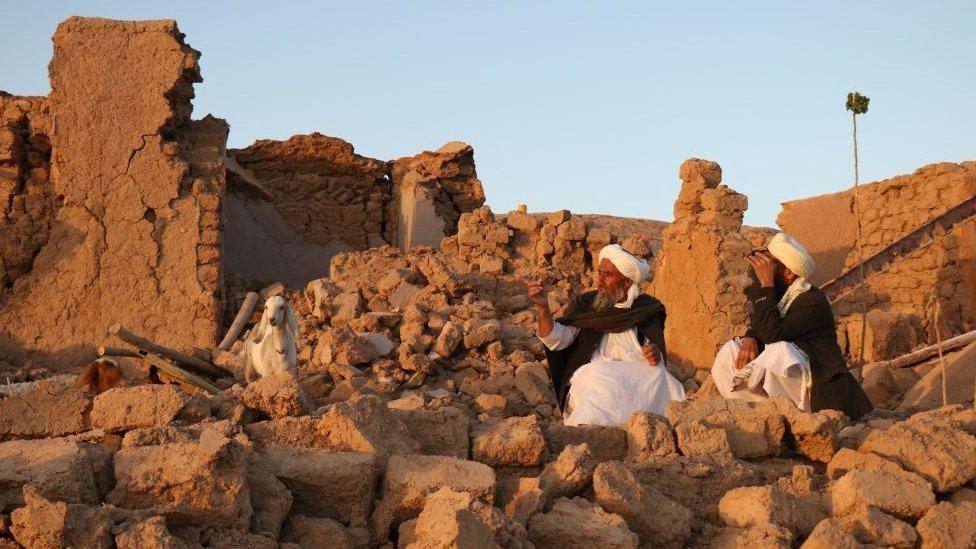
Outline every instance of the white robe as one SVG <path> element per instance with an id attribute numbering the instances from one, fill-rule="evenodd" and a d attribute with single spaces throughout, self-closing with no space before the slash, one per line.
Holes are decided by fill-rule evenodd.
<path id="1" fill-rule="evenodd" d="M 725 343 L 720 349 L 714 361 L 711 373 L 718 390 L 724 398 L 751 401 L 759 401 L 771 396 L 787 396 L 800 410 L 810 411 L 810 396 L 811 378 L 809 360 L 805 353 L 791 342 L 779 342 L 766 345 L 764 351 L 741 370 L 735 370 L 735 364 L 741 345 L 741 338 L 736 338 Z M 745 387 L 734 391 L 732 387 L 733 379 L 738 372 L 748 373 L 748 380 Z"/>
<path id="2" fill-rule="evenodd" d="M 617 333 L 606 333 L 588 363 L 577 369 L 570 380 L 570 386 L 564 421 L 565 425 L 606 425 L 615 426 L 627 422 L 635 411 L 642 410 L 661 415 L 665 414 L 668 403 L 674 400 L 685 400 L 684 386 L 668 372 L 662 361 L 656 367 L 647 363 L 638 341 L 636 328 Z M 565 326 L 555 321 L 552 332 L 546 337 L 539 336 L 540 340 L 551 350 L 556 351 L 568 347 L 575 339 L 580 331 L 578 327 Z"/>

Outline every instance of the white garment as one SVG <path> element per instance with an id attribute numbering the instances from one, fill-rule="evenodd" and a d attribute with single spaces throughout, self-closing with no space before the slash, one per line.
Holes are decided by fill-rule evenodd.
<path id="1" fill-rule="evenodd" d="M 736 338 L 725 343 L 720 349 L 714 361 L 711 373 L 718 389 L 724 398 L 751 401 L 759 401 L 771 396 L 787 396 L 800 410 L 810 411 L 810 399 L 811 377 L 809 359 L 804 352 L 791 342 L 779 342 L 766 345 L 764 351 L 741 370 L 735 370 L 735 362 L 741 347 L 741 338 Z M 733 392 L 733 379 L 738 374 L 748 375 L 748 380 L 745 388 Z M 759 391 L 760 386 L 765 395 Z"/>
<path id="2" fill-rule="evenodd" d="M 665 414 L 668 403 L 674 400 L 685 400 L 684 386 L 665 369 L 663 359 L 656 367 L 647 363 L 638 341 L 636 327 L 622 332 L 604 334 L 589 362 L 576 370 L 569 382 L 570 386 L 564 423 L 568 425 L 580 425 L 587 424 L 615 426 L 628 421 L 633 412 L 642 410 L 661 415 Z M 546 337 L 539 336 L 540 340 L 551 350 L 556 351 L 569 347 L 580 331 L 578 327 L 566 326 L 555 322 L 551 333 Z"/>
<path id="3" fill-rule="evenodd" d="M 781 317 L 785 315 L 792 304 L 799 295 L 811 289 L 811 284 L 806 279 L 801 277 L 796 279 L 787 289 L 783 296 L 777 305 Z"/>

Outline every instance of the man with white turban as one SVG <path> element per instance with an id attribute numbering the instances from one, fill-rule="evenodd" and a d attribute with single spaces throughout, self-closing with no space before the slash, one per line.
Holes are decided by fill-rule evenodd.
<path id="1" fill-rule="evenodd" d="M 712 367 L 712 376 L 720 393 L 727 399 L 755 401 L 772 396 L 786 396 L 801 410 L 814 412 L 823 409 L 837 409 L 855 419 L 871 410 L 872 405 L 860 386 L 847 369 L 841 350 L 837 342 L 835 323 L 829 301 L 822 291 L 808 282 L 815 269 L 815 262 L 802 244 L 793 237 L 781 232 L 773 237 L 765 250 L 756 250 L 748 258 L 757 282 L 745 292 L 752 307 L 749 328 L 744 337 L 731 340 L 721 347 Z"/>
<path id="2" fill-rule="evenodd" d="M 628 421 L 633 412 L 641 410 L 663 415 L 669 402 L 685 399 L 684 387 L 664 367 L 666 352 L 664 336 L 665 307 L 656 299 L 639 291 L 639 284 L 648 277 L 648 264 L 614 244 L 602 248 L 598 260 L 598 290 L 582 293 L 570 303 L 566 314 L 557 320 L 553 319 L 541 281 L 529 281 L 529 295 L 535 305 L 538 323 L 538 336 L 546 347 L 550 376 L 567 425 L 618 425 Z"/>

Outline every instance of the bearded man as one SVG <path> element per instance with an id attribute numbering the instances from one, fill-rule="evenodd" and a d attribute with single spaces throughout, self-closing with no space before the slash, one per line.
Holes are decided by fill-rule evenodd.
<path id="1" fill-rule="evenodd" d="M 814 412 L 824 409 L 837 409 L 854 420 L 873 409 L 871 402 L 846 367 L 842 352 L 837 342 L 835 322 L 829 301 L 825 294 L 806 280 L 814 273 L 815 263 L 805 248 L 793 236 L 778 232 L 771 240 L 766 249 L 753 252 L 748 259 L 757 280 L 745 293 L 752 306 L 749 328 L 744 337 L 731 340 L 723 345 L 714 361 L 711 373 L 719 392 L 727 399 L 757 401 L 772 396 L 786 396 L 801 410 Z"/>
<path id="2" fill-rule="evenodd" d="M 541 281 L 529 282 L 529 295 L 535 306 L 538 325 L 538 336 L 545 345 L 551 380 L 567 425 L 618 425 L 629 420 L 633 412 L 641 410 L 663 415 L 669 402 L 685 399 L 684 387 L 664 367 L 666 352 L 664 336 L 665 309 L 661 301 L 639 291 L 639 285 L 648 275 L 648 264 L 615 244 L 602 248 L 598 260 L 598 289 L 581 294 L 571 301 L 564 316 L 554 321 Z"/>

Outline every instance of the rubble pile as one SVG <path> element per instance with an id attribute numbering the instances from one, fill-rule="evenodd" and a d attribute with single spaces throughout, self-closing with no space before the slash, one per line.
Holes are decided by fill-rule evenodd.
<path id="1" fill-rule="evenodd" d="M 342 547 L 860 547 L 976 547 L 976 410 L 972 409 L 976 343 L 952 348 L 945 371 L 948 406 L 942 406 L 942 371 L 933 360 L 902 367 L 872 362 L 859 372 L 877 409 L 853 424 L 838 411 L 802 412 L 782 398 L 753 403 L 718 398 L 708 371 L 718 345 L 745 330 L 748 250 L 764 245 L 772 231 L 742 227 L 747 198 L 722 184 L 721 167 L 709 160 L 689 159 L 679 169 L 682 186 L 670 225 L 520 208 L 498 217 L 484 203 L 470 145 L 454 142 L 412 157 L 383 161 L 358 156 L 348 142 L 314 133 L 226 152 L 227 124 L 218 119 L 191 120 L 192 83 L 200 80 L 198 56 L 171 21 L 129 22 L 71 17 L 56 33 L 50 97 L 0 97 L 0 372 L 19 368 L 0 390 L 0 547 Z M 684 386 L 690 400 L 671 403 L 664 417 L 639 411 L 620 426 L 565 426 L 555 399 L 525 282 L 541 279 L 557 318 L 574 296 L 592 285 L 599 250 L 611 242 L 650 262 L 652 273 L 643 288 L 668 307 L 666 366 Z M 284 297 L 297 315 L 295 368 L 246 381 L 241 342 L 216 343 L 242 301 Z M 124 323 L 166 354 L 117 350 L 127 384 L 86 385 L 56 371 L 78 370 Z M 902 337 L 902 325 L 885 321 L 892 308 L 871 320 L 872 352 Z M 969 189 L 975 181 L 970 166 L 925 171 L 945 185 Z M 212 370 L 203 383 L 165 384 L 178 364 Z M 887 213 L 871 210 L 887 241 L 910 226 L 885 227 Z M 943 295 L 964 286 L 964 275 L 946 274 Z M 928 272 L 946 267 L 945 261 L 914 258 Z M 260 301 L 253 314 L 241 313 L 241 326 L 262 317 Z M 966 325 L 965 315 L 946 306 L 953 324 Z M 965 235 L 952 241 L 951 250 L 964 250 Z"/>
<path id="2" fill-rule="evenodd" d="M 541 221 L 515 210 L 500 221 L 485 207 L 460 216 L 457 235 L 445 238 L 440 249 L 418 247 L 405 252 L 390 246 L 335 256 L 330 278 L 315 280 L 302 291 L 284 291 L 300 319 L 299 362 L 295 372 L 276 374 L 245 385 L 242 379 L 219 381 L 224 389 L 214 396 L 190 395 L 173 385 L 132 385 L 94 395 L 63 380 L 0 401 L 0 497 L 5 539 L 27 546 L 326 547 L 565 547 L 711 546 L 715 547 L 968 546 L 976 540 L 976 411 L 958 405 L 921 412 L 878 410 L 854 425 L 838 412 L 801 413 L 784 399 L 749 404 L 710 396 L 685 377 L 691 400 L 670 405 L 666 418 L 640 411 L 621 427 L 563 426 L 551 387 L 522 278 L 532 276 L 553 281 L 552 306 L 563 307 L 576 288 L 589 282 L 594 251 L 618 237 L 592 229 L 568 212 L 558 212 Z M 640 239 L 625 242 L 634 253 L 651 253 Z"/>

